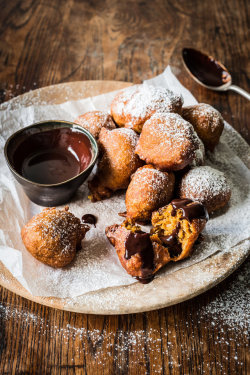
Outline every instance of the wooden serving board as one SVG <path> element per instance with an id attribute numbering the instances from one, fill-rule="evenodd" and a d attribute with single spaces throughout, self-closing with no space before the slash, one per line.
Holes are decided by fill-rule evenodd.
<path id="1" fill-rule="evenodd" d="M 219 283 L 235 270 L 246 258 L 250 252 L 240 248 L 240 244 L 237 248 L 233 248 L 225 253 L 220 252 L 195 265 L 177 271 L 173 273 L 159 278 L 155 278 L 151 283 L 144 285 L 137 283 L 128 286 L 114 287 L 89 293 L 82 296 L 78 296 L 74 300 L 33 296 L 24 288 L 0 262 L 0 284 L 11 291 L 30 300 L 55 308 L 70 311 L 95 314 L 123 314 L 150 311 L 172 305 L 187 300 L 204 292 Z M 80 81 L 61 84 L 42 88 L 25 94 L 11 100 L 14 105 L 16 103 L 25 105 L 32 104 L 58 104 L 68 100 L 76 100 L 105 93 L 111 91 L 122 89 L 133 84 L 116 81 Z"/>

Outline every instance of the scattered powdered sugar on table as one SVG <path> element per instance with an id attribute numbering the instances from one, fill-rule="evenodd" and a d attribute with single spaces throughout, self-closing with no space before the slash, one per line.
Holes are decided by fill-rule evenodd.
<path id="1" fill-rule="evenodd" d="M 20 238 L 20 232 L 23 225 L 35 214 L 43 209 L 30 202 L 20 187 L 11 175 L 4 161 L 3 150 L 4 143 L 8 136 L 18 129 L 40 120 L 62 119 L 72 121 L 79 115 L 90 110 L 97 109 L 101 110 L 108 109 L 116 93 L 109 93 L 96 97 L 54 105 L 32 105 L 24 108 L 22 101 L 17 106 L 17 100 L 12 108 L 11 102 L 0 107 L 0 211 L 0 259 L 3 263 L 26 289 L 35 295 L 48 296 L 68 297 L 73 298 L 88 292 L 116 286 L 133 284 L 135 280 L 129 276 L 121 266 L 115 251 L 106 238 L 104 232 L 106 226 L 123 221 L 117 213 L 125 211 L 124 193 L 120 193 L 108 200 L 92 203 L 87 199 L 88 193 L 87 183 L 83 184 L 70 204 L 70 211 L 80 218 L 83 214 L 90 213 L 98 217 L 97 228 L 92 227 L 82 242 L 83 250 L 78 253 L 74 262 L 68 268 L 55 270 L 36 261 L 25 249 Z M 207 156 L 206 164 L 224 172 L 230 184 L 232 195 L 229 205 L 219 213 L 213 216 L 207 224 L 204 234 L 204 242 L 197 247 L 192 257 L 183 262 L 165 267 L 157 276 L 155 281 L 182 268 L 186 268 L 205 259 L 219 251 L 226 251 L 241 242 L 242 254 L 247 253 L 249 246 L 246 240 L 249 236 L 249 199 L 249 189 L 250 177 L 249 172 L 241 158 L 247 159 L 246 154 L 250 152 L 244 141 L 227 123 L 221 140 L 214 153 Z M 194 104 L 193 99 L 170 72 L 166 70 L 162 84 L 178 93 L 183 92 L 185 105 Z M 229 143 L 230 138 L 235 136 L 237 140 Z M 115 292 L 111 298 L 117 299 Z M 123 128 L 121 132 L 128 132 Z M 154 78 L 159 82 L 159 77 Z"/>
<path id="2" fill-rule="evenodd" d="M 115 357 L 117 368 L 121 368 L 125 371 L 133 362 L 132 356 L 136 356 L 136 361 L 145 361 L 145 355 L 150 351 L 149 361 L 156 374 L 162 374 L 162 363 L 159 363 L 159 354 L 166 356 L 170 365 L 183 367 L 176 357 L 177 349 L 176 330 L 175 323 L 168 321 L 167 327 L 161 327 L 160 331 L 152 326 L 154 325 L 151 317 L 147 315 L 147 330 L 138 328 L 118 329 L 112 330 L 106 327 L 102 329 L 96 327 L 94 321 L 90 324 L 65 324 L 59 327 L 54 324 L 54 320 L 49 320 L 39 314 L 31 312 L 28 307 L 11 305 L 3 302 L 0 305 L 0 321 L 9 323 L 19 320 L 21 330 L 30 327 L 38 334 L 42 341 L 44 336 L 65 346 L 73 342 L 74 353 L 73 362 L 76 355 L 82 356 L 90 350 L 90 346 L 97 349 L 92 354 L 96 363 L 101 366 L 105 366 L 107 357 Z M 185 312 L 178 315 L 178 327 L 184 327 L 179 334 L 183 331 L 183 337 L 178 336 L 182 343 L 178 348 L 181 352 L 182 359 L 191 360 L 190 344 L 195 343 L 196 335 L 192 327 L 199 329 L 200 347 L 207 348 L 206 330 L 213 332 L 213 346 L 222 353 L 222 358 L 216 358 L 216 368 L 221 367 L 221 374 L 228 375 L 226 365 L 229 358 L 240 369 L 244 364 L 243 359 L 237 354 L 243 339 L 247 345 L 250 318 L 248 309 L 249 293 L 249 281 L 250 273 L 249 262 L 246 262 L 236 274 L 229 279 L 230 281 L 225 290 L 225 282 L 222 290 L 218 292 L 215 287 L 214 297 L 209 292 L 209 302 L 204 298 L 201 308 L 197 302 L 187 307 L 187 303 L 178 307 L 178 311 L 181 312 L 181 307 L 185 307 Z M 208 366 L 215 365 L 215 360 L 212 356 L 208 362 L 200 364 L 200 374 L 207 374 Z M 191 333 L 188 343 L 183 339 L 187 331 Z M 0 333 L 0 338 L 4 339 L 4 332 Z M 128 362 L 126 353 L 131 354 Z"/>
<path id="3" fill-rule="evenodd" d="M 246 262 L 242 268 L 242 272 L 238 272 L 237 275 L 232 282 L 228 285 L 227 289 L 222 291 L 213 299 L 200 309 L 200 316 L 204 317 L 208 316 L 212 325 L 216 326 L 218 324 L 218 320 L 222 322 L 227 325 L 229 330 L 237 330 L 241 329 L 247 334 L 250 324 L 250 313 L 249 309 L 250 291 L 249 287 L 250 279 L 250 273 L 249 262 Z"/>

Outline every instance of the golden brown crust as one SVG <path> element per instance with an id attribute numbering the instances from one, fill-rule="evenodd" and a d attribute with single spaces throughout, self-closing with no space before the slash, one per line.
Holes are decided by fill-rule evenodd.
<path id="1" fill-rule="evenodd" d="M 152 212 L 169 202 L 172 197 L 174 186 L 175 178 L 173 173 L 162 172 L 156 169 L 151 165 L 147 165 L 140 168 L 134 173 L 132 177 L 126 193 L 126 197 L 125 201 L 126 203 L 127 217 L 140 222 L 146 222 L 150 220 Z"/>
<path id="2" fill-rule="evenodd" d="M 80 220 L 68 211 L 68 206 L 63 210 L 58 210 L 55 208 L 46 208 L 40 213 L 32 218 L 22 229 L 21 234 L 23 242 L 26 248 L 36 259 L 45 264 L 55 268 L 63 267 L 71 263 L 75 257 L 77 249 L 81 244 L 81 240 L 84 238 L 85 234 L 89 229 L 86 225 L 81 225 Z"/>
<path id="3" fill-rule="evenodd" d="M 126 221 L 121 225 L 116 224 L 106 228 L 105 232 L 107 237 L 112 244 L 115 248 L 120 261 L 123 267 L 131 276 L 135 277 L 144 278 L 144 274 L 142 266 L 142 259 L 139 253 L 132 255 L 130 259 L 125 259 L 125 250 L 126 252 L 125 244 L 128 237 L 132 229 L 127 229 Z M 151 274 L 154 274 L 161 268 L 170 261 L 170 257 L 167 249 L 162 246 L 157 242 L 153 241 L 152 243 L 153 247 L 154 257 L 154 269 Z"/>
<path id="4" fill-rule="evenodd" d="M 172 112 L 181 113 L 181 110 L 183 102 L 182 97 L 167 89 L 141 84 L 143 85 L 134 85 L 118 93 L 111 104 L 111 113 L 114 120 L 118 126 L 130 128 L 139 133 L 141 132 L 144 124 L 155 112 Z"/>
<path id="5" fill-rule="evenodd" d="M 131 129 L 115 129 L 110 131 L 102 127 L 99 137 L 99 142 L 102 154 L 101 158 L 98 164 L 98 170 L 92 181 L 89 182 L 89 187 L 91 194 L 91 200 L 94 201 L 100 200 L 111 196 L 114 191 L 122 189 L 126 189 L 129 183 L 131 174 L 133 174 L 143 163 L 135 153 L 135 149 L 138 139 L 138 135 Z"/>
<path id="6" fill-rule="evenodd" d="M 224 122 L 222 117 L 220 113 L 210 105 L 202 103 L 192 106 L 184 107 L 182 110 L 182 117 L 186 120 L 190 122 L 193 126 L 198 135 L 203 142 L 206 149 L 210 151 L 213 151 L 215 147 L 218 143 L 224 127 Z"/>
<path id="7" fill-rule="evenodd" d="M 213 212 L 220 209 L 226 205 L 229 201 L 231 196 L 231 189 L 226 179 L 225 175 L 221 172 L 211 167 L 207 166 L 201 166 L 188 171 L 182 178 L 180 184 L 179 190 L 179 194 L 180 198 L 187 198 L 201 202 L 206 208 L 209 213 Z"/>
<path id="8" fill-rule="evenodd" d="M 198 138 L 191 124 L 190 124 L 177 114 L 173 113 L 156 113 L 145 123 L 138 143 L 135 151 L 139 156 L 143 160 L 148 164 L 152 164 L 157 168 L 164 171 L 176 171 L 182 169 L 192 162 L 195 157 L 195 152 L 199 146 L 197 139 Z"/>
<path id="9" fill-rule="evenodd" d="M 87 130 L 97 139 L 98 139 L 99 135 L 100 132 L 103 127 L 107 129 L 111 130 L 116 128 L 115 124 L 110 114 L 106 112 L 102 111 L 89 111 L 77 117 L 74 122 L 75 123 L 81 126 Z"/>

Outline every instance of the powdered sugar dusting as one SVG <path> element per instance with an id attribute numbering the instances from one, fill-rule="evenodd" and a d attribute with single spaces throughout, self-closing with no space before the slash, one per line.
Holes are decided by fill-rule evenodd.
<path id="1" fill-rule="evenodd" d="M 181 158 L 183 153 L 185 154 L 190 153 L 190 149 L 193 153 L 193 159 L 195 156 L 194 151 L 199 148 L 198 137 L 190 123 L 186 121 L 179 115 L 175 113 L 163 113 L 157 112 L 145 123 L 142 132 L 136 151 L 143 160 L 151 161 L 152 163 L 156 162 L 164 164 L 164 160 L 171 161 L 172 163 L 172 151 L 177 150 L 177 152 Z M 163 151 L 166 153 L 162 156 Z M 151 146 L 152 141 L 152 148 Z"/>
<path id="2" fill-rule="evenodd" d="M 80 220 L 73 215 L 69 212 L 65 210 L 57 210 L 53 208 L 51 209 L 47 209 L 42 212 L 33 218 L 26 226 L 27 232 L 31 231 L 33 236 L 35 232 L 40 240 L 43 241 L 43 244 L 48 243 L 51 241 L 58 250 L 60 247 L 60 252 L 64 254 L 75 250 L 75 245 L 81 238 L 81 227 Z"/>
<path id="3" fill-rule="evenodd" d="M 137 186 L 143 189 L 143 193 L 147 200 L 149 206 L 158 201 L 163 200 L 165 196 L 169 196 L 169 177 L 168 173 L 161 172 L 161 171 L 154 168 L 148 168 L 145 167 L 138 169 L 135 173 L 132 178 L 132 184 Z"/>
<path id="4" fill-rule="evenodd" d="M 194 168 L 187 173 L 182 180 L 181 186 L 181 190 L 188 192 L 190 199 L 197 199 L 197 195 L 203 200 L 204 200 L 210 197 L 215 197 L 219 195 L 226 196 L 230 191 L 230 187 L 225 177 L 224 173 L 209 166 L 199 166 L 201 167 Z"/>
<path id="5" fill-rule="evenodd" d="M 180 109 L 183 102 L 183 100 L 181 96 L 175 93 L 170 90 L 160 87 L 156 87 L 142 84 L 143 85 L 136 85 L 128 88 L 122 91 L 119 95 L 119 99 L 116 105 L 116 112 L 120 115 L 131 117 L 131 121 L 141 119 L 139 120 L 145 119 L 153 112 L 170 112 L 176 109 Z"/>
<path id="6" fill-rule="evenodd" d="M 200 117 L 207 123 L 209 123 L 209 126 L 212 132 L 218 128 L 219 123 L 223 121 L 222 115 L 215 108 L 208 104 L 202 103 L 200 103 L 194 106 L 190 106 L 183 108 L 183 114 L 185 118 L 185 112 L 187 112 L 187 115 L 190 109 L 192 112 L 192 117 L 196 118 Z"/>
<path id="7" fill-rule="evenodd" d="M 100 111 L 91 111 L 93 112 L 88 112 L 83 115 L 78 116 L 74 121 L 76 123 L 80 125 L 86 129 L 91 132 L 91 133 L 94 137 L 98 137 L 99 134 L 102 127 L 104 127 L 110 130 L 115 129 L 115 125 L 110 114 L 108 112 Z"/>
<path id="8" fill-rule="evenodd" d="M 131 129 L 125 128 L 118 128 L 120 129 L 115 129 L 115 133 L 116 132 L 123 135 L 125 139 L 129 139 L 130 142 L 133 148 L 135 148 L 139 139 L 139 137 L 136 132 Z"/>

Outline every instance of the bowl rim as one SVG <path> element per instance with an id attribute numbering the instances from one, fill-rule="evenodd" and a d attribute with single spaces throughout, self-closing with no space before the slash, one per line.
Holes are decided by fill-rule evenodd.
<path id="1" fill-rule="evenodd" d="M 8 137 L 5 143 L 4 150 L 4 154 L 7 165 L 14 175 L 18 176 L 22 180 L 31 184 L 42 187 L 54 187 L 64 185 L 64 184 L 74 180 L 80 176 L 84 174 L 93 167 L 97 160 L 99 153 L 99 148 L 96 140 L 92 134 L 87 130 L 78 124 L 69 121 L 61 120 L 47 120 L 43 121 L 37 122 L 18 130 Z M 35 128 L 39 125 L 44 125 L 50 123 L 58 124 L 58 128 L 60 128 L 62 123 L 67 128 L 76 129 L 83 133 L 87 136 L 90 141 L 91 147 L 93 154 L 93 158 L 91 162 L 86 169 L 85 169 L 80 173 L 73 177 L 67 180 L 54 184 L 45 184 L 37 183 L 33 181 L 26 178 L 17 172 L 13 167 L 9 159 L 7 150 L 10 142 L 12 140 L 18 135 L 24 131 L 30 128 Z M 39 131 L 43 133 L 43 130 Z"/>

